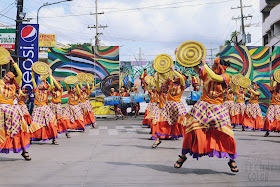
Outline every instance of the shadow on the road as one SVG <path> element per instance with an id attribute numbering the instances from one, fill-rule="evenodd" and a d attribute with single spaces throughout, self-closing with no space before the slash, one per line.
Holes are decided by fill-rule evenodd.
<path id="1" fill-rule="evenodd" d="M 252 139 L 248 138 L 237 138 L 237 140 L 243 140 L 256 141 L 263 141 L 259 139 L 255 139 L 251 138 Z"/>
<path id="2" fill-rule="evenodd" d="M 148 150 L 154 149 L 152 147 L 152 143 L 151 146 L 136 145 L 127 145 L 113 144 L 115 145 L 109 144 L 104 144 L 104 146 L 110 146 L 114 147 L 119 146 L 134 147 L 136 147 L 142 149 L 150 149 Z M 156 149 L 174 149 L 174 150 L 179 148 L 169 147 L 159 147 Z"/>
<path id="3" fill-rule="evenodd" d="M 177 169 L 172 166 L 161 165 L 155 164 L 137 164 L 121 162 L 107 162 L 105 163 L 115 165 L 122 166 L 131 165 L 141 167 L 148 168 L 159 171 L 164 172 L 172 173 L 185 174 L 196 174 L 200 175 L 209 174 L 222 174 L 231 175 L 235 175 L 235 174 L 227 172 L 219 172 L 209 169 L 199 169 L 183 168 Z"/>
<path id="4" fill-rule="evenodd" d="M 16 161 L 21 160 L 22 162 L 23 158 L 1 158 L 0 156 L 0 162 L 2 162 L 6 161 L 4 162 L 9 161 Z"/>
<path id="5" fill-rule="evenodd" d="M 280 143 L 280 141 L 270 140 L 262 140 L 265 141 L 275 143 Z"/>

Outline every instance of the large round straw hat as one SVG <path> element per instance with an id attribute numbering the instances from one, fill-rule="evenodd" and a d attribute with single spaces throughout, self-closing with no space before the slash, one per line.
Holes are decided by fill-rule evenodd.
<path id="1" fill-rule="evenodd" d="M 202 59 L 206 57 L 206 50 L 204 46 L 200 43 L 195 41 L 189 41 L 182 43 L 177 49 L 176 58 L 179 64 L 180 64 L 185 67 L 192 67 L 196 66 L 200 64 Z"/>
<path id="2" fill-rule="evenodd" d="M 151 82 L 151 80 L 153 77 L 149 75 L 148 75 L 146 76 L 145 76 L 144 80 L 146 84 L 150 84 Z"/>
<path id="3" fill-rule="evenodd" d="M 36 61 L 38 62 L 35 62 L 32 66 L 33 71 L 38 74 L 41 75 L 49 74 L 49 70 L 50 70 L 49 66 L 45 63 L 40 61 Z"/>
<path id="4" fill-rule="evenodd" d="M 9 63 L 10 59 L 9 61 L 10 54 L 9 51 L 2 47 L 0 47 L 0 65 L 4 65 L 8 63 Z"/>
<path id="5" fill-rule="evenodd" d="M 90 73 L 86 73 L 88 83 L 89 82 L 93 82 L 94 80 L 94 75 Z"/>
<path id="6" fill-rule="evenodd" d="M 174 66 L 173 60 L 170 55 L 165 54 L 161 54 L 159 55 L 154 59 L 153 64 L 153 68 L 159 73 L 165 73 L 169 72 L 171 67 Z"/>
<path id="7" fill-rule="evenodd" d="M 276 82 L 280 83 L 280 69 L 278 69 L 274 71 L 273 76 Z"/>
<path id="8" fill-rule="evenodd" d="M 78 80 L 76 76 L 69 76 L 65 78 L 64 81 L 65 83 L 70 85 L 71 84 L 76 84 L 76 83 Z"/>
<path id="9" fill-rule="evenodd" d="M 250 79 L 246 77 L 243 77 L 239 79 L 239 84 L 242 88 L 246 88 L 245 89 L 250 87 L 251 85 L 251 80 Z"/>
<path id="10" fill-rule="evenodd" d="M 242 75 L 238 74 L 234 74 L 231 79 L 231 82 L 235 85 L 239 85 L 239 79 L 242 78 Z"/>
<path id="11" fill-rule="evenodd" d="M 86 73 L 78 73 L 76 76 L 79 82 L 86 82 L 87 77 Z"/>
<path id="12" fill-rule="evenodd" d="M 168 79 L 173 79 L 173 73 L 174 72 L 170 71 L 169 72 L 162 74 L 156 72 L 154 76 L 154 79 L 157 80 L 158 75 L 159 77 L 159 82 L 162 83 L 166 82 Z"/>

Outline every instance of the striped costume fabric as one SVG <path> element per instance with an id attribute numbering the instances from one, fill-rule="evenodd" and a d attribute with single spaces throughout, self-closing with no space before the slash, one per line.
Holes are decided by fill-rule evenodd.
<path id="1" fill-rule="evenodd" d="M 224 102 L 223 106 L 227 108 L 229 112 L 230 115 L 234 114 L 233 113 L 233 111 L 235 103 L 234 101 L 224 101 Z"/>
<path id="2" fill-rule="evenodd" d="M 207 102 L 200 100 L 195 104 L 186 117 L 186 123 L 184 124 L 185 128 L 185 134 L 197 129 L 216 129 L 229 135 L 234 138 L 233 132 L 231 127 L 231 123 L 227 108 L 222 105 L 215 104 L 211 104 Z"/>
<path id="3" fill-rule="evenodd" d="M 49 105 L 54 115 L 55 115 L 57 120 L 62 118 L 63 116 L 63 112 L 61 103 L 57 103 L 57 104 L 51 102 Z"/>
<path id="4" fill-rule="evenodd" d="M 24 116 L 26 114 L 30 115 L 28 109 L 26 105 L 25 104 L 23 105 L 18 105 L 18 107 L 19 107 L 21 112 Z"/>
<path id="5" fill-rule="evenodd" d="M 76 120 L 82 120 L 83 122 L 83 113 L 81 107 L 78 105 L 73 105 L 67 104 L 64 109 L 64 116 L 68 118 L 68 120 L 69 118 L 71 122 L 74 122 Z"/>
<path id="6" fill-rule="evenodd" d="M 87 108 L 88 108 L 88 111 L 93 111 L 93 108 L 89 100 L 88 99 L 85 103 Z"/>
<path id="7" fill-rule="evenodd" d="M 242 116 L 243 116 L 246 109 L 246 107 L 245 103 L 235 103 L 234 107 L 233 108 L 232 115 L 234 116 L 235 115 L 242 114 Z"/>
<path id="8" fill-rule="evenodd" d="M 173 125 L 178 121 L 179 117 L 186 115 L 187 113 L 186 109 L 183 103 L 181 102 L 167 101 L 164 105 L 162 109 L 162 115 L 165 120 L 170 124 L 168 125 Z"/>
<path id="9" fill-rule="evenodd" d="M 280 105 L 270 105 L 267 111 L 265 118 L 269 120 L 271 122 L 273 122 L 275 120 L 280 121 Z"/>
<path id="10" fill-rule="evenodd" d="M 257 118 L 255 117 L 260 116 L 262 119 L 262 113 L 260 107 L 258 103 L 248 103 L 246 107 L 246 110 L 245 111 L 249 118 L 250 117 L 252 116 L 253 118 Z"/>
<path id="11" fill-rule="evenodd" d="M 79 104 L 80 108 L 82 109 L 83 113 L 90 112 L 92 111 L 92 107 L 89 103 L 88 105 L 87 102 L 82 102 L 80 103 Z"/>
<path id="12" fill-rule="evenodd" d="M 4 113 L 4 122 L 7 132 L 8 135 L 10 135 L 10 137 L 14 137 L 17 133 L 18 134 L 21 129 L 22 124 L 23 125 L 27 125 L 25 121 L 20 114 L 19 110 L 16 105 L 7 105 L 5 106 L 0 106 L 0 108 L 2 107 L 2 116 Z"/>
<path id="13" fill-rule="evenodd" d="M 198 121 L 206 128 L 216 128 L 228 125 L 231 125 L 230 119 L 227 108 L 222 105 L 212 104 L 201 100 L 197 102 L 189 112 L 188 115 L 194 118 L 194 120 Z M 188 123 L 184 125 L 186 126 L 190 125 Z"/>
<path id="14" fill-rule="evenodd" d="M 57 122 L 55 116 L 51 109 L 48 105 L 35 105 L 32 115 L 32 122 L 30 126 L 30 129 L 31 133 L 32 133 L 51 123 L 55 124 L 56 126 Z"/>

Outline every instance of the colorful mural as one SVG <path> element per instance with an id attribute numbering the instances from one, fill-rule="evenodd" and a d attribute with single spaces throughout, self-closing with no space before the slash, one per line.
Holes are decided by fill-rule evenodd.
<path id="1" fill-rule="evenodd" d="M 280 47 L 276 47 L 273 51 L 271 57 L 272 60 L 270 60 L 270 48 L 265 46 L 258 47 L 250 46 L 227 46 L 220 54 L 221 59 L 229 60 L 231 62 L 231 66 L 227 69 L 227 73 L 231 75 L 237 74 L 241 74 L 246 77 L 250 78 L 253 83 L 257 82 L 261 95 L 259 100 L 262 111 L 265 113 L 270 102 L 271 93 L 269 92 L 270 88 L 270 61 L 272 61 L 272 73 L 280 67 Z M 249 96 L 247 93 L 247 101 Z"/>
<path id="2" fill-rule="evenodd" d="M 114 114 L 110 107 L 105 107 L 103 104 L 103 98 L 109 95 L 110 88 L 114 86 L 116 90 L 119 90 L 119 46 L 103 46 L 98 48 L 94 47 L 85 46 L 83 47 L 57 48 L 49 48 L 48 55 L 48 59 L 49 65 L 53 72 L 53 76 L 58 80 L 59 80 L 64 87 L 64 93 L 62 98 L 62 102 L 66 103 L 68 99 L 68 95 L 65 89 L 64 78 L 70 75 L 75 75 L 81 72 L 90 73 L 95 76 L 95 88 L 90 98 L 92 104 L 95 109 L 96 114 L 103 115 Z"/>

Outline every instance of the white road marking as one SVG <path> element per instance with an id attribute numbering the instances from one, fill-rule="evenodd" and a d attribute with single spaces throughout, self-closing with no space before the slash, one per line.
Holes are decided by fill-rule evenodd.
<path id="1" fill-rule="evenodd" d="M 99 135 L 99 129 L 90 129 L 88 135 L 90 136 L 95 135 Z"/>
<path id="2" fill-rule="evenodd" d="M 116 129 L 108 129 L 108 135 L 118 135 L 118 130 Z"/>
<path id="3" fill-rule="evenodd" d="M 98 129 L 104 129 L 102 130 L 107 129 L 109 128 L 106 126 L 99 126 Z"/>
<path id="4" fill-rule="evenodd" d="M 125 127 L 123 126 L 116 126 L 116 129 L 125 129 Z"/>

